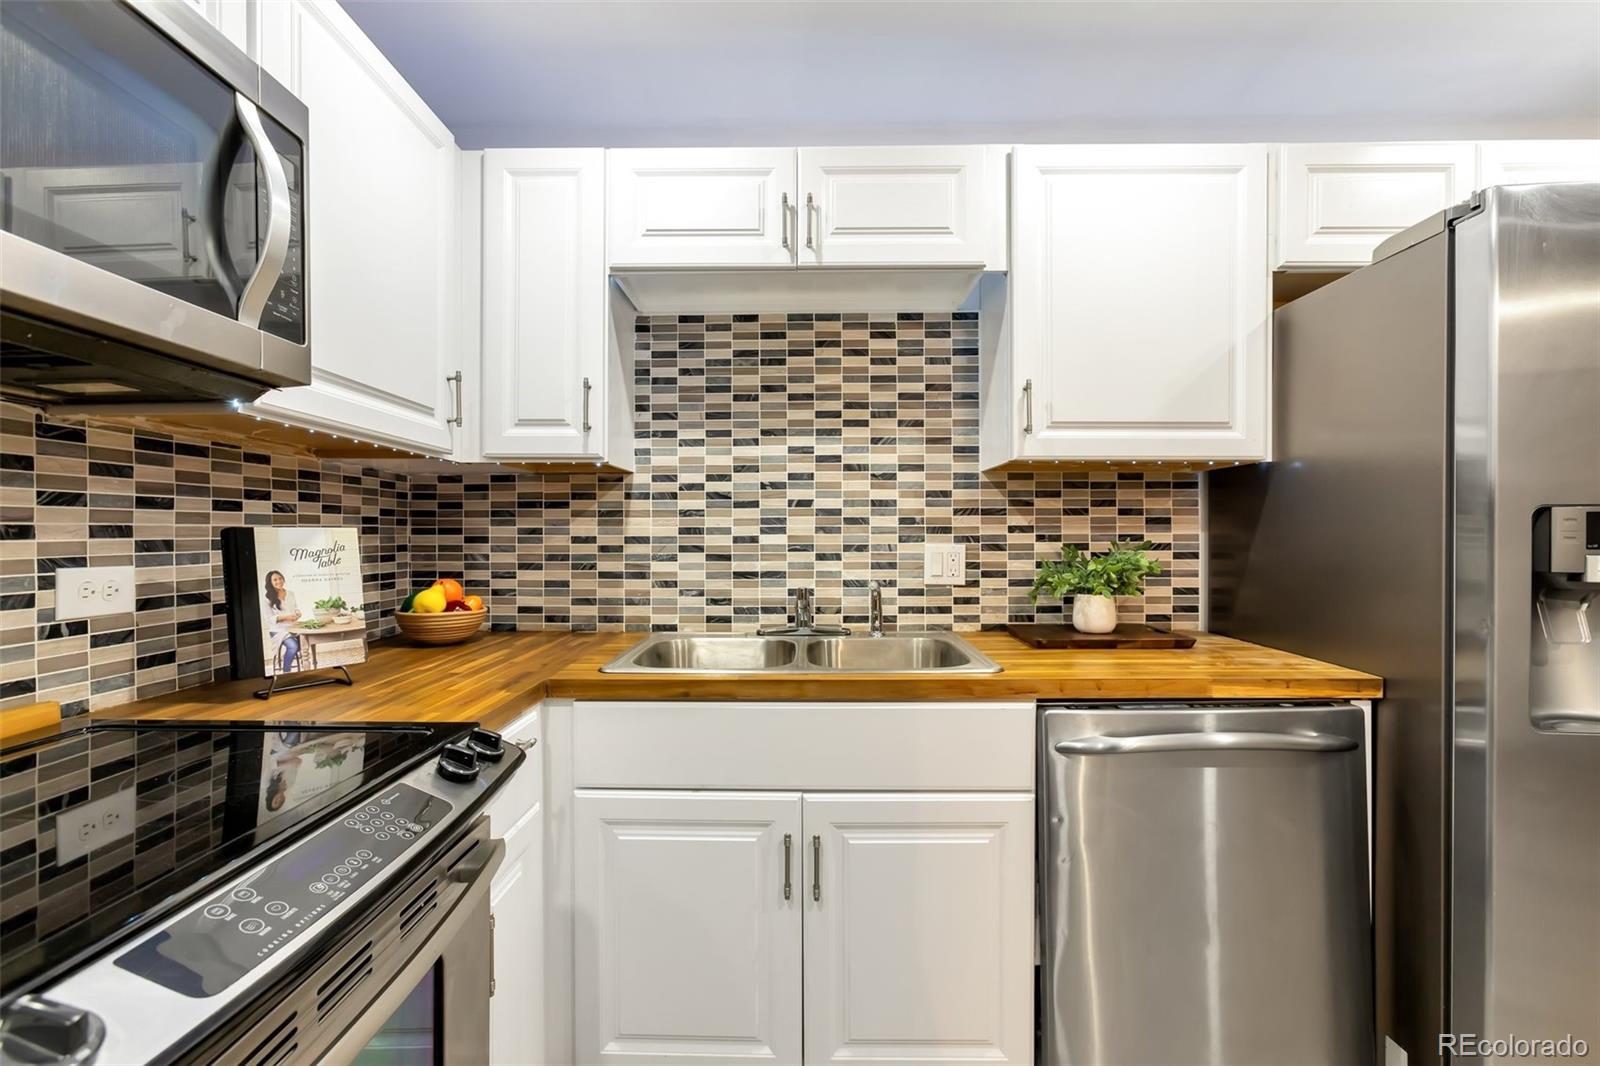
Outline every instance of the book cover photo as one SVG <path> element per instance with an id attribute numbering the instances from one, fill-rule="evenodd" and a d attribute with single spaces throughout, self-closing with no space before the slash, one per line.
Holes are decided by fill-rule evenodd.
<path id="1" fill-rule="evenodd" d="M 361 611 L 362 584 L 358 534 L 354 528 L 302 527 L 285 528 L 259 527 L 224 531 L 224 552 L 234 556 L 228 569 L 234 576 L 229 593 L 230 622 L 254 628 L 260 640 L 247 640 L 244 655 L 259 654 L 260 672 L 248 671 L 256 676 L 279 676 L 365 662 L 367 654 L 365 621 Z M 236 676 L 250 667 L 252 663 L 236 663 Z"/>

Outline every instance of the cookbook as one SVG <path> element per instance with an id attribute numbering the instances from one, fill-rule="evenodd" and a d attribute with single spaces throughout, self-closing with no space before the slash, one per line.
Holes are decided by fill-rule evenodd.
<path id="1" fill-rule="evenodd" d="M 221 532 L 231 668 L 234 679 L 284 676 L 365 662 L 367 654 L 358 533 L 353 527 L 234 527 Z"/>

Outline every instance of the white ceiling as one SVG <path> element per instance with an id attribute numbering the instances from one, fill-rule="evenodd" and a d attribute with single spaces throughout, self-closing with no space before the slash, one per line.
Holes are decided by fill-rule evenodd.
<path id="1" fill-rule="evenodd" d="M 779 0 L 588 0 L 342 0 L 345 7 L 453 131 L 462 147 L 817 144 L 963 142 L 1318 140 L 1600 136 L 1600 2 L 1454 2 L 1072 3 Z"/>

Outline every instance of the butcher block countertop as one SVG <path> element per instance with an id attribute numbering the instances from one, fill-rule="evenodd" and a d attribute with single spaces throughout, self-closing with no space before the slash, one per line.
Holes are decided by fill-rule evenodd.
<path id="1" fill-rule="evenodd" d="M 97 713 L 97 717 L 330 722 L 425 721 L 479 721 L 491 728 L 502 728 L 543 697 L 590 700 L 776 700 L 1293 699 L 1367 699 L 1381 696 L 1382 680 L 1371 675 L 1220 636 L 1198 634 L 1195 647 L 1183 650 L 1035 650 L 1000 631 L 960 634 L 1005 669 L 998 674 L 947 676 L 866 674 L 752 676 L 606 675 L 598 668 L 648 635 L 642 633 L 488 632 L 461 646 L 419 647 L 399 638 L 375 642 L 368 663 L 351 667 L 354 687 L 334 685 L 275 695 L 269 702 L 251 697 L 262 681 L 219 683 L 144 700 Z"/>

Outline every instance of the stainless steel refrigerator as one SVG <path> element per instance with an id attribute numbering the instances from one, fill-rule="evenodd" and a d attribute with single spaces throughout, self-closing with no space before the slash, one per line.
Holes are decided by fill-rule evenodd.
<path id="1" fill-rule="evenodd" d="M 1600 638 L 1600 321 L 1600 184 L 1495 187 L 1385 243 L 1372 264 L 1280 308 L 1275 321 L 1275 461 L 1216 473 L 1208 481 L 1212 629 L 1380 674 L 1386 686 L 1375 720 L 1374 936 L 1377 1036 L 1403 1050 L 1409 1063 L 1517 1059 L 1518 1054 L 1463 1055 L 1463 1039 L 1581 1039 L 1600 1050 Z"/>

